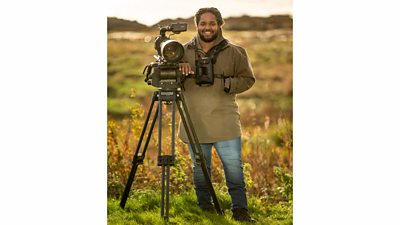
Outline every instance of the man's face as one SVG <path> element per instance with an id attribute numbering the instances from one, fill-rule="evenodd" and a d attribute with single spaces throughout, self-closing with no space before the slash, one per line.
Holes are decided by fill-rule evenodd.
<path id="1" fill-rule="evenodd" d="M 200 19 L 198 25 L 197 24 L 197 29 L 201 40 L 205 42 L 210 42 L 214 41 L 217 37 L 220 26 L 218 25 L 216 17 L 211 13 L 208 12 L 201 14 Z"/>

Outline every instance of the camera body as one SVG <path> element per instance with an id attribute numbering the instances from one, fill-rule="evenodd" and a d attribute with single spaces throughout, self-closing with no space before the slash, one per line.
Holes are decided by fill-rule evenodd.
<path id="1" fill-rule="evenodd" d="M 187 30 L 187 23 L 173 23 L 168 26 L 160 27 L 160 34 L 155 40 L 155 44 L 154 48 L 157 50 L 156 61 L 149 64 L 145 67 L 143 72 L 146 76 L 145 81 L 149 85 L 168 90 L 172 89 L 176 89 L 182 86 L 182 83 L 184 79 L 184 75 L 179 71 L 179 62 L 184 55 L 184 49 L 182 45 L 178 41 L 172 40 L 164 34 L 168 31 L 173 33 L 178 34 Z"/>
<path id="2" fill-rule="evenodd" d="M 195 62 L 196 66 L 196 70 L 195 83 L 200 86 L 209 86 L 213 85 L 214 81 L 214 73 L 213 68 L 212 57 L 204 56 L 200 56 Z"/>

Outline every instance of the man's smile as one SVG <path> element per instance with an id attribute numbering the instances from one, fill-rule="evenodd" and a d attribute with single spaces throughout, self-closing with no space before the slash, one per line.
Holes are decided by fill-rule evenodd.
<path id="1" fill-rule="evenodd" d="M 209 30 L 205 30 L 207 31 L 203 31 L 202 33 L 208 35 L 214 34 L 214 32 Z"/>

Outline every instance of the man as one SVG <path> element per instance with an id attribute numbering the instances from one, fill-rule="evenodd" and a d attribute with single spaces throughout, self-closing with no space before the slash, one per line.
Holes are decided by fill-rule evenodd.
<path id="1" fill-rule="evenodd" d="M 248 212 L 246 192 L 241 155 L 241 129 L 238 106 L 236 100 L 236 94 L 246 91 L 255 83 L 255 78 L 245 49 L 230 43 L 223 37 L 221 28 L 224 22 L 218 8 L 200 8 L 195 16 L 195 22 L 197 29 L 197 35 L 189 42 L 185 44 L 185 54 L 179 70 L 188 77 L 184 82 L 183 94 L 197 135 L 206 160 L 207 169 L 211 175 L 211 148 L 215 147 L 223 165 L 228 190 L 232 200 L 233 219 L 240 221 L 253 221 Z M 194 183 L 199 207 L 205 211 L 212 211 L 213 207 L 210 194 L 200 166 L 195 163 L 193 151 L 189 144 L 189 149 L 193 164 L 194 176 Z M 190 142 L 181 123 L 178 136 L 186 143 Z M 210 71 L 213 71 L 214 82 L 209 75 Z M 191 68 L 196 68 L 196 75 Z M 204 57 L 213 58 L 213 60 L 208 60 Z M 212 69 L 207 72 L 207 67 Z M 205 76 L 200 78 L 201 73 Z M 198 63 L 203 60 L 203 64 Z"/>

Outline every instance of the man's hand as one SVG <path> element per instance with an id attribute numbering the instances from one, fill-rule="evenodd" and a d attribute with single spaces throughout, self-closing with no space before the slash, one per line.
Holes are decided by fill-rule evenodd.
<path id="1" fill-rule="evenodd" d="M 188 63 L 179 63 L 179 70 L 182 74 L 186 75 L 186 76 L 190 74 L 194 74 L 194 72 L 191 68 L 190 64 Z"/>

